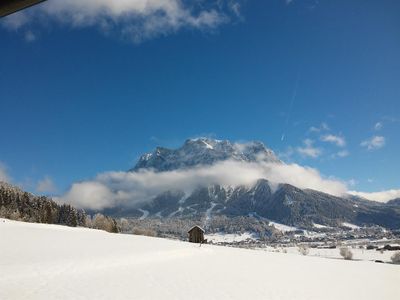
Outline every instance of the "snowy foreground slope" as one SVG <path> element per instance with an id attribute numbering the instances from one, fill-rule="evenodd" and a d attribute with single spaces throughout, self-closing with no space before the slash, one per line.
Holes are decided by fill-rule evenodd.
<path id="1" fill-rule="evenodd" d="M 0 299 L 319 299 L 400 299 L 400 266 L 376 263 L 367 261 L 347 261 L 314 257 L 305 257 L 295 254 L 274 253 L 257 250 L 247 250 L 207 245 L 199 246 L 195 244 L 148 237 L 107 233 L 102 231 L 51 225 L 24 223 L 0 219 Z"/>

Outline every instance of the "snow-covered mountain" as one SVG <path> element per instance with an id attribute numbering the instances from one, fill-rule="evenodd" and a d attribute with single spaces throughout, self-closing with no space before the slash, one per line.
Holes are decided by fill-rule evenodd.
<path id="1" fill-rule="evenodd" d="M 395 198 L 397 199 L 393 199 L 387 202 L 387 204 L 395 206 L 400 206 L 400 198 Z"/>
<path id="2" fill-rule="evenodd" d="M 269 182 L 265 178 L 261 178 L 252 185 L 222 186 L 218 184 L 212 184 L 208 186 L 200 186 L 188 194 L 184 192 L 182 187 L 174 186 L 156 196 L 151 200 L 134 207 L 116 207 L 106 210 L 105 213 L 120 216 L 151 217 L 169 218 L 174 217 L 203 217 L 210 218 L 214 215 L 235 216 L 251 216 L 273 220 L 284 224 L 298 226 L 310 226 L 314 223 L 332 226 L 346 222 L 357 224 L 376 224 L 390 228 L 400 228 L 400 207 L 370 201 L 356 197 L 337 197 L 318 191 L 307 189 L 301 189 L 289 184 L 278 184 Z M 157 172 L 186 169 L 200 165 L 211 165 L 221 161 L 230 160 L 248 162 L 265 162 L 283 164 L 272 151 L 259 142 L 252 142 L 244 144 L 233 143 L 226 140 L 216 140 L 208 138 L 188 139 L 179 149 L 156 148 L 153 152 L 142 155 L 132 172 L 144 169 L 153 170 Z"/>
<path id="3" fill-rule="evenodd" d="M 227 187 L 216 185 L 200 187 L 188 195 L 178 189 L 170 190 L 160 194 L 151 201 L 134 208 L 119 207 L 106 210 L 105 214 L 120 216 L 170 218 L 176 217 L 193 218 L 205 217 L 207 219 L 217 215 L 230 217 L 243 216 L 252 216 L 257 218 L 273 220 L 283 224 L 299 227 L 312 227 L 314 223 L 321 224 L 333 227 L 338 226 L 343 222 L 362 225 L 378 225 L 388 228 L 396 229 L 400 227 L 400 208 L 388 204 L 369 201 L 357 198 L 346 198 L 338 197 L 310 189 L 300 189 L 288 184 L 280 184 L 276 189 L 268 180 L 260 179 L 252 186 L 245 186 Z"/>
<path id="4" fill-rule="evenodd" d="M 273 151 L 265 147 L 263 143 L 257 141 L 243 144 L 233 143 L 227 140 L 219 140 L 207 138 L 187 139 L 181 148 L 175 149 L 170 149 L 161 147 L 157 147 L 153 152 L 142 155 L 136 165 L 129 171 L 136 171 L 140 169 L 153 169 L 156 171 L 167 171 L 191 167 L 199 165 L 211 165 L 217 162 L 227 160 L 251 162 L 260 161 L 278 163 L 282 163 L 276 156 Z"/>

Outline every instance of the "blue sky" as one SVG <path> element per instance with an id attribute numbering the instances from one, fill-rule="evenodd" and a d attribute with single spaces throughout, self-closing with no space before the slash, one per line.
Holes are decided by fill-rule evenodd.
<path id="1" fill-rule="evenodd" d="M 187 137 L 208 136 L 236 141 L 260 140 L 287 161 L 317 168 L 322 174 L 349 182 L 349 189 L 369 192 L 400 188 L 399 166 L 400 138 L 400 3 L 396 1 L 241 1 L 223 1 L 218 5 L 211 1 L 200 1 L 201 5 L 192 6 L 190 1 L 178 2 L 171 0 L 171 7 L 157 7 L 158 0 L 153 0 L 156 12 L 139 10 L 136 6 L 111 6 L 109 15 L 100 12 L 95 4 L 85 7 L 85 21 L 79 21 L 76 16 L 79 4 L 44 3 L 27 11 L 0 20 L 0 133 L 0 175 L 30 191 L 61 194 L 74 182 L 90 178 L 103 171 L 130 169 L 142 152 L 151 151 L 155 146 L 178 147 Z"/>

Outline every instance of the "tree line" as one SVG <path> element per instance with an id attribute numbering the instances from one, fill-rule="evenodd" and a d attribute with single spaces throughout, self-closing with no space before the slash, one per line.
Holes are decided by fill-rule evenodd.
<path id="1" fill-rule="evenodd" d="M 119 232 L 119 228 L 116 222 L 113 218 L 100 214 L 96 214 L 92 217 L 84 212 L 84 210 L 78 209 L 68 204 L 59 204 L 50 198 L 43 196 L 36 196 L 9 184 L 0 182 L 0 217 L 20 221 L 39 223 L 56 224 L 64 225 L 74 227 L 86 227 L 104 230 L 111 232 Z"/>

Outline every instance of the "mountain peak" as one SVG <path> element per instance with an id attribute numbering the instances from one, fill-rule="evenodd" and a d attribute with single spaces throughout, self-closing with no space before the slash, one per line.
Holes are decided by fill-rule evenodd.
<path id="1" fill-rule="evenodd" d="M 203 137 L 199 138 L 187 139 L 181 147 L 176 149 L 170 149 L 161 147 L 157 147 L 153 152 L 142 155 L 136 165 L 129 171 L 136 171 L 140 169 L 152 169 L 156 171 L 167 171 L 188 168 L 200 165 L 211 165 L 218 162 L 229 160 L 251 162 L 261 161 L 268 162 L 281 163 L 272 150 L 268 149 L 262 142 L 255 141 L 244 143 L 233 143 L 227 140 L 220 140 Z"/>

